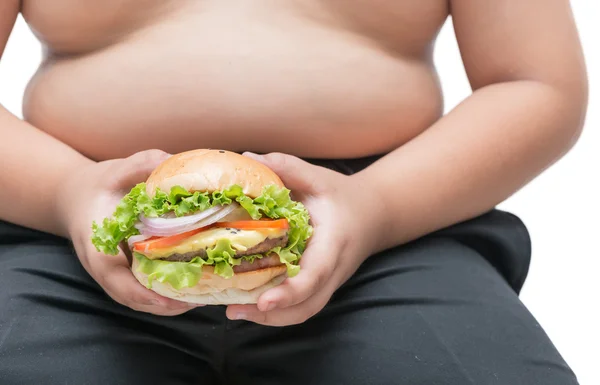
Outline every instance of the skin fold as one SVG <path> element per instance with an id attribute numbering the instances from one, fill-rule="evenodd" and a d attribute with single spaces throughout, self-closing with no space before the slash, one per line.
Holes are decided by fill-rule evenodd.
<path id="1" fill-rule="evenodd" d="M 242 151 L 271 167 L 310 211 L 316 230 L 301 261 L 302 273 L 263 294 L 257 305 L 229 306 L 227 317 L 278 326 L 301 323 L 323 308 L 333 293 L 370 255 L 488 211 L 521 188 L 568 152 L 580 136 L 586 112 L 588 94 L 585 63 L 568 0 L 515 0 L 393 1 L 209 1 L 187 2 L 148 0 L 140 1 L 8 0 L 0 1 L 0 55 L 20 11 L 44 46 L 45 58 L 26 90 L 22 121 L 0 106 L 0 150 L 4 161 L 0 173 L 0 219 L 70 238 L 84 267 L 113 299 L 134 309 L 161 315 L 177 315 L 191 307 L 162 297 L 140 285 L 131 274 L 125 254 L 115 257 L 98 254 L 89 241 L 92 221 L 109 215 L 118 201 L 135 183 L 145 180 L 154 167 L 169 154 L 201 147 Z M 450 15 L 473 94 L 443 117 L 443 103 L 432 57 L 436 34 Z M 385 153 L 379 161 L 349 177 L 308 163 L 300 158 L 350 158 Z"/>

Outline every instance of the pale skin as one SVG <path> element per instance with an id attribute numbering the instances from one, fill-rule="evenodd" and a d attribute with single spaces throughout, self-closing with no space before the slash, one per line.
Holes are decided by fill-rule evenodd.
<path id="1" fill-rule="evenodd" d="M 110 214 L 119 198 L 135 183 L 142 181 L 166 155 L 155 147 L 170 153 L 203 147 L 270 153 L 257 159 L 271 167 L 310 211 L 316 231 L 303 257 L 301 274 L 262 294 L 257 305 L 229 306 L 227 316 L 275 326 L 299 324 L 321 310 L 338 287 L 372 254 L 488 211 L 510 196 L 565 154 L 581 135 L 587 104 L 587 77 L 577 32 L 567 0 L 493 1 L 468 0 L 442 1 L 252 1 L 244 2 L 108 1 L 102 2 L 7 0 L 0 2 L 0 54 L 20 11 L 46 48 L 47 59 L 26 91 L 23 121 L 0 107 L 0 152 L 4 158 L 0 174 L 0 219 L 72 239 L 82 265 L 113 299 L 136 310 L 162 315 L 177 315 L 191 308 L 147 290 L 133 278 L 124 253 L 116 257 L 98 254 L 89 242 L 91 222 Z M 432 45 L 439 28 L 450 13 L 473 94 L 443 117 L 439 85 L 432 64 Z M 298 157 L 349 158 L 384 152 L 389 154 L 363 171 L 350 177 L 311 165 Z M 35 199 L 31 199 L 31 186 L 36 186 Z"/>

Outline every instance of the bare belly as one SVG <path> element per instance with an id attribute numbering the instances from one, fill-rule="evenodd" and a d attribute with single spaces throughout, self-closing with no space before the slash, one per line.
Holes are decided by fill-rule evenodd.
<path id="1" fill-rule="evenodd" d="M 177 152 L 199 147 L 224 148 L 236 151 L 250 150 L 258 152 L 281 151 L 305 157 L 358 157 L 392 150 L 425 130 L 441 113 L 440 88 L 428 57 L 408 57 L 382 46 L 374 40 L 341 27 L 336 23 L 324 22 L 295 12 L 234 12 L 231 7 L 177 10 L 128 34 L 114 43 L 88 53 L 62 56 L 50 55 L 30 83 L 25 96 L 24 116 L 31 123 L 95 160 L 123 157 L 140 150 L 154 148 Z"/>

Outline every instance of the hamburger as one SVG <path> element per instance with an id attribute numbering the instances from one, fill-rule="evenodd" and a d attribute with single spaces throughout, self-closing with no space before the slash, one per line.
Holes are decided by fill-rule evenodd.
<path id="1" fill-rule="evenodd" d="M 256 303 L 258 298 L 264 291 L 281 283 L 285 278 L 296 275 L 300 268 L 298 263 L 312 232 L 307 211 L 301 202 L 294 201 L 279 177 L 270 169 L 261 163 L 236 153 L 222 150 L 199 149 L 174 155 L 159 165 L 144 183 L 137 184 L 121 201 L 112 216 L 92 225 L 92 243 L 99 252 L 112 255 L 118 254 L 120 246 L 126 243 L 132 255 L 132 272 L 139 282 L 163 296 L 186 302 L 201 304 L 243 304 Z"/>

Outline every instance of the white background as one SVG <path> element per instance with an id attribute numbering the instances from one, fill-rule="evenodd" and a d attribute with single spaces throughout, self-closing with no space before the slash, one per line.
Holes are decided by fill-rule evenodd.
<path id="1" fill-rule="evenodd" d="M 519 215 L 529 228 L 533 242 L 533 259 L 529 277 L 520 297 L 538 320 L 577 375 L 582 385 L 600 385 L 600 332 L 599 296 L 600 292 L 600 255 L 598 238 L 600 238 L 600 153 L 600 100 L 596 91 L 600 85 L 600 42 L 594 37 L 600 35 L 600 6 L 596 0 L 573 0 L 572 4 L 587 60 L 591 91 L 586 127 L 580 141 L 568 155 L 525 188 L 498 207 Z M 24 87 L 41 59 L 41 48 L 23 21 L 19 19 L 10 39 L 0 66 L 0 103 L 21 117 L 21 100 Z M 451 23 L 447 22 L 437 42 L 436 60 L 443 85 L 447 108 L 450 109 L 469 95 L 470 89 L 462 66 Z"/>

